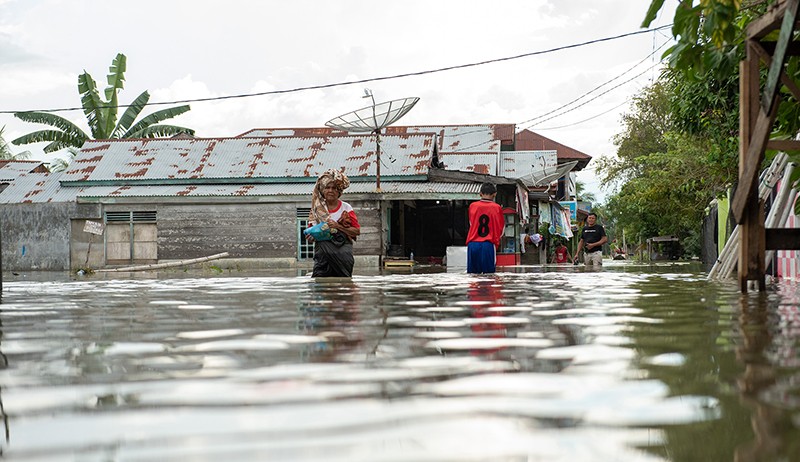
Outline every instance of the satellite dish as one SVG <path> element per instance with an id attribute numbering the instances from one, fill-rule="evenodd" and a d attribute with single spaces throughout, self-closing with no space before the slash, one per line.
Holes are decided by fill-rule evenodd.
<path id="1" fill-rule="evenodd" d="M 395 122 L 408 113 L 419 100 L 418 96 L 388 101 L 376 105 L 371 90 L 365 89 L 365 97 L 372 98 L 372 106 L 365 107 L 334 118 L 325 123 L 326 126 L 349 132 L 364 133 L 376 133 L 376 189 L 380 193 L 380 140 L 381 130 Z"/>

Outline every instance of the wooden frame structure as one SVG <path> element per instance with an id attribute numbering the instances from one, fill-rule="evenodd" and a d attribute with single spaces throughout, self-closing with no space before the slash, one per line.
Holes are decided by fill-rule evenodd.
<path id="1" fill-rule="evenodd" d="M 759 171 L 766 149 L 800 151 L 800 140 L 769 140 L 779 105 L 779 82 L 789 90 L 796 100 L 800 100 L 800 88 L 784 70 L 787 56 L 800 56 L 800 41 L 793 40 L 794 31 L 798 29 L 798 6 L 800 0 L 780 0 L 773 5 L 767 13 L 747 26 L 746 33 L 746 59 L 740 63 L 740 142 L 739 183 L 731 205 L 731 210 L 741 229 L 738 266 L 738 278 L 741 291 L 747 293 L 749 281 L 757 281 L 759 290 L 765 290 L 765 250 L 800 250 L 800 229 L 765 229 L 764 204 L 758 197 L 758 185 Z M 762 63 L 770 68 L 763 91 L 760 93 L 760 67 Z M 779 29 L 777 41 L 764 40 L 767 36 Z"/>

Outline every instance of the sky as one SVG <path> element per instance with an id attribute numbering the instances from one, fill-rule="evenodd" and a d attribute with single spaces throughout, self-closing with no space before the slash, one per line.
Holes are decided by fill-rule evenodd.
<path id="1" fill-rule="evenodd" d="M 127 55 L 126 87 L 119 95 L 120 104 L 130 103 L 145 89 L 151 93 L 151 103 L 247 95 L 417 73 L 424 74 L 327 88 L 190 103 L 191 111 L 165 122 L 194 129 L 198 137 L 233 137 L 254 128 L 316 127 L 337 116 L 372 103 L 362 97 L 368 87 L 378 102 L 415 96 L 421 101 L 395 125 L 428 125 L 514 123 L 594 157 L 578 178 L 601 202 L 611 191 L 601 185 L 594 169 L 596 158 L 616 155 L 613 137 L 622 131 L 621 116 L 630 109 L 630 100 L 657 77 L 663 52 L 673 43 L 668 28 L 610 40 L 603 40 L 640 31 L 650 0 L 400 0 L 283 0 L 0 0 L 0 122 L 6 141 L 49 126 L 24 123 L 8 112 L 80 107 L 77 78 L 85 69 L 104 90 L 109 66 L 118 52 Z M 49 161 L 54 157 L 43 153 L 44 142 L 35 145 L 11 146 L 12 152 L 31 150 L 34 159 Z M 669 0 L 650 29 L 670 24 L 675 7 Z M 83 113 L 74 111 L 56 112 L 90 133 Z M 438 72 L 423 72 L 484 62 L 489 63 Z M 170 105 L 147 108 L 145 114 Z"/>

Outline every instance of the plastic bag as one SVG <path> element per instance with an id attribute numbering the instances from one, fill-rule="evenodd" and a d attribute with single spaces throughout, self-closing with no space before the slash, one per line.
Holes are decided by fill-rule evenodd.
<path id="1" fill-rule="evenodd" d="M 323 241 L 330 240 L 332 237 L 331 230 L 328 224 L 323 222 L 308 228 L 303 231 L 304 235 L 310 236 L 317 241 Z"/>

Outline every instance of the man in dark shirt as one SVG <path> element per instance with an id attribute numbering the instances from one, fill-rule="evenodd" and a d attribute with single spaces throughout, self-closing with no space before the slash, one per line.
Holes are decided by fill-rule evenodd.
<path id="1" fill-rule="evenodd" d="M 602 267 L 602 247 L 607 241 L 607 237 L 603 226 L 596 224 L 597 216 L 595 213 L 590 213 L 587 218 L 586 224 L 581 232 L 581 236 L 573 262 L 575 262 L 580 251 L 585 248 L 584 255 L 584 262 L 587 267 L 594 266 Z"/>

